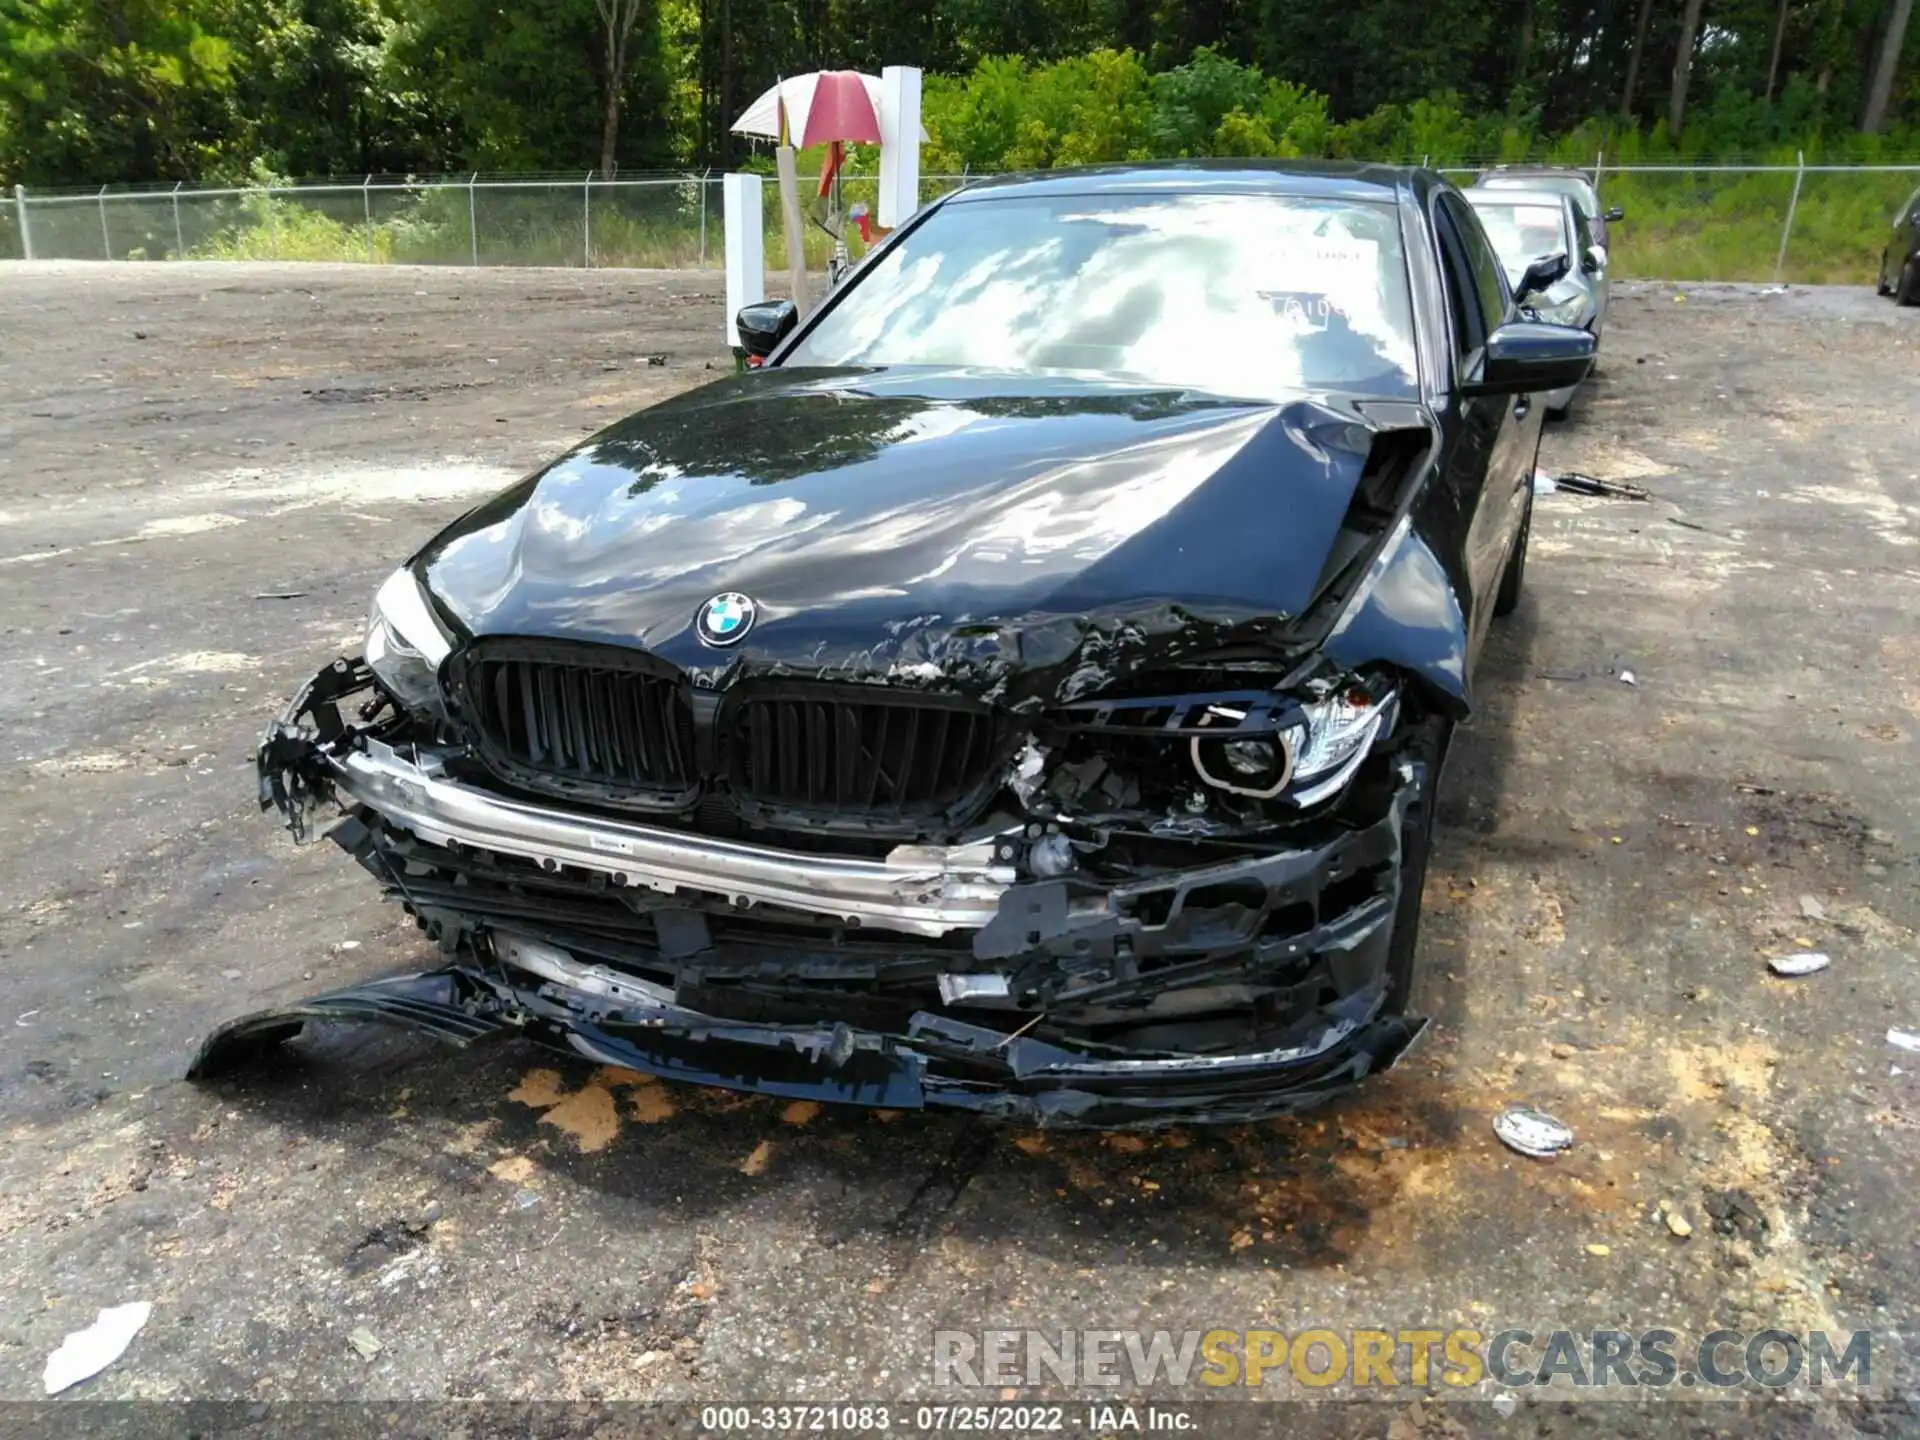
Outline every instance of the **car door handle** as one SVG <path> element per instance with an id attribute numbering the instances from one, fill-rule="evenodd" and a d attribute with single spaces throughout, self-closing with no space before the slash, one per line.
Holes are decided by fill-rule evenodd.
<path id="1" fill-rule="evenodd" d="M 1528 395 L 1523 395 L 1516 400 L 1513 412 L 1515 419 L 1522 419 L 1529 413 L 1532 407 L 1532 397 Z"/>

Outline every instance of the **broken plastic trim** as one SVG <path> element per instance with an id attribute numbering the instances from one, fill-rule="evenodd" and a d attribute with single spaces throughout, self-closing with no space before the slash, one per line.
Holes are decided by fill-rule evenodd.
<path id="1" fill-rule="evenodd" d="M 256 756 L 260 808 L 280 810 L 296 843 L 306 841 L 312 819 L 334 794 L 328 760 L 353 744 L 360 733 L 341 718 L 338 703 L 348 696 L 371 689 L 376 680 L 363 659 L 338 658 L 299 690 L 263 739 Z M 383 693 L 376 693 L 362 709 L 362 721 L 369 720 L 388 703 Z"/>
<path id="2" fill-rule="evenodd" d="M 484 966 L 475 956 L 437 971 L 391 977 L 243 1018 L 217 1030 L 196 1054 L 187 1078 L 211 1079 L 254 1061 L 316 1019 L 367 1021 L 418 1028 L 457 1048 L 510 1031 L 587 1059 L 675 1079 L 771 1095 L 893 1108 L 942 1107 L 1054 1127 L 1149 1127 L 1186 1122 L 1237 1122 L 1290 1113 L 1316 1104 L 1400 1060 L 1425 1027 L 1424 1020 L 1374 1016 L 1378 992 L 1357 993 L 1327 1007 L 1301 1043 L 1238 1054 L 1115 1057 L 921 1011 L 899 1035 L 856 1029 L 845 1024 L 778 1026 L 720 1020 L 639 993 L 614 1005 L 599 988 L 580 989 L 544 974 Z"/>

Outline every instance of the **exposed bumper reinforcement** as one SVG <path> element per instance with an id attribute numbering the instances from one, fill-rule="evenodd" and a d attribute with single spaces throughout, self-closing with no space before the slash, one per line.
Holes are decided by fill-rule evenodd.
<path id="1" fill-rule="evenodd" d="M 376 740 L 330 759 L 336 793 L 437 844 L 449 842 L 553 865 L 571 865 L 606 874 L 616 883 L 671 893 L 687 890 L 724 895 L 737 904 L 762 903 L 795 908 L 912 935 L 934 936 L 987 924 L 1016 878 L 1011 866 L 995 866 L 992 840 L 954 847 L 901 845 L 880 860 L 792 852 L 535 806 L 496 796 L 441 775 L 432 764 L 418 765 Z"/>

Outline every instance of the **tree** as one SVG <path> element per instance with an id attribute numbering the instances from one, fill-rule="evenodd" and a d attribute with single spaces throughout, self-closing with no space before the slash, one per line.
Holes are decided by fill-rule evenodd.
<path id="1" fill-rule="evenodd" d="M 1766 103 L 1771 103 L 1775 90 L 1790 0 L 1779 0 L 1779 4 L 1774 29 L 1768 69 L 1763 98 Z"/>
<path id="2" fill-rule="evenodd" d="M 1621 103 L 1621 113 L 1630 116 L 1634 113 L 1635 93 L 1650 22 L 1652 0 L 1640 0 L 1635 30 L 1629 56 Z"/>
<path id="3" fill-rule="evenodd" d="M 623 89 L 627 79 L 628 49 L 636 25 L 647 0 L 594 0 L 603 29 L 605 52 L 604 100 L 600 150 L 600 171 L 609 179 L 617 173 L 617 151 Z"/>
<path id="4" fill-rule="evenodd" d="M 395 85 L 435 96 L 457 120 L 445 160 L 462 168 L 587 170 L 607 165 L 609 35 L 596 0 L 545 0 L 539 5 L 505 5 L 493 0 L 389 0 L 406 18 L 391 41 Z M 611 92 L 616 161 L 622 149 L 657 161 L 673 154 L 665 119 L 670 112 L 668 75 L 661 58 L 658 4 L 646 4 L 618 17 L 625 29 L 621 78 Z"/>
<path id="5" fill-rule="evenodd" d="M 219 13 L 208 0 L 0 0 L 0 173 L 14 180 L 43 184 L 187 179 L 245 169 L 246 158 L 234 142 L 246 126 L 233 104 L 234 49 L 218 29 Z"/>
<path id="6" fill-rule="evenodd" d="M 1881 41 L 1860 125 L 1861 130 L 1870 134 L 1879 133 L 1884 127 L 1888 106 L 1912 8 L 1912 0 L 1894 0 Z"/>
<path id="7" fill-rule="evenodd" d="M 1677 143 L 1683 131 L 1688 89 L 1693 63 L 1693 56 L 1704 0 L 1685 0 L 1680 30 L 1677 42 L 1668 109 L 1668 128 L 1671 136 Z"/>

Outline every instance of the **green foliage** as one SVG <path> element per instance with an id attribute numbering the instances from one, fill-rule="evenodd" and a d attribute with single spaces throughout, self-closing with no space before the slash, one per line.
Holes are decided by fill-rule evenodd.
<path id="1" fill-rule="evenodd" d="M 729 134 L 730 123 L 777 75 L 909 60 L 926 67 L 927 172 L 985 172 L 1181 156 L 1346 157 L 1464 166 L 1527 159 L 1618 165 L 1731 161 L 1890 162 L 1920 156 L 1920 27 L 1908 35 L 1888 134 L 1859 135 L 1854 124 L 1893 0 L 1823 0 L 1780 8 L 1773 0 L 1713 0 L 1691 64 L 1684 134 L 1664 124 L 1682 0 L 1653 0 L 1630 103 L 1624 103 L 1637 5 L 1561 0 L 1039 0 L 648 0 L 633 31 L 618 88 L 620 167 L 768 166 L 764 150 Z M 494 0 L 0 0 L 0 184 L 67 185 L 300 175 L 531 170 L 579 175 L 599 166 L 608 87 L 606 34 L 597 0 L 510 5 Z M 560 192 L 489 192 L 476 228 L 453 198 L 412 192 L 370 219 L 355 197 L 256 197 L 215 207 L 189 243 L 150 215 L 107 245 L 141 252 L 470 259 L 477 227 L 501 257 L 583 264 L 586 236 Z M 1612 177 L 1607 192 L 1636 213 L 1617 245 L 1629 273 L 1769 274 L 1789 181 L 1699 173 Z M 1808 184 L 1787 273 L 1861 275 L 1907 176 Z M 609 197 L 593 236 L 595 257 L 662 263 L 698 253 L 698 208 Z M 1780 67 L 1769 83 L 1775 23 L 1784 14 Z M 848 175 L 871 175 L 873 151 L 858 148 Z M 810 254 L 828 242 L 810 226 Z"/>
<path id="2" fill-rule="evenodd" d="M 227 16 L 213 0 L 0 0 L 0 170 L 7 178 L 47 184 L 99 175 L 133 179 L 153 179 L 217 171 L 230 157 L 221 142 L 242 124 L 233 104 L 235 47 L 223 33 Z"/>

